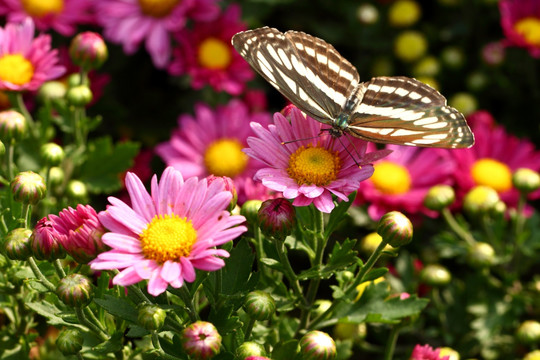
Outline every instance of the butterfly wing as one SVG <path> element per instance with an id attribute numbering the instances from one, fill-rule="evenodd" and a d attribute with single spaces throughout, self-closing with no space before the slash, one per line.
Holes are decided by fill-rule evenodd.
<path id="1" fill-rule="evenodd" d="M 358 94 L 359 100 L 351 111 L 348 127 L 346 131 L 352 135 L 374 142 L 416 146 L 438 147 L 445 148 L 465 148 L 474 145 L 474 137 L 463 115 L 458 110 L 446 105 L 446 99 L 439 92 L 427 85 L 414 79 L 405 77 L 376 77 L 369 81 L 361 84 Z"/>
<path id="2" fill-rule="evenodd" d="M 289 31 L 284 34 L 273 28 L 264 27 L 239 33 L 232 37 L 232 43 L 235 48 L 255 70 L 295 105 L 304 112 L 319 121 L 330 124 L 341 111 L 351 92 L 356 88 L 359 82 L 359 76 L 355 68 L 335 50 L 333 46 L 316 37 L 301 32 Z"/>

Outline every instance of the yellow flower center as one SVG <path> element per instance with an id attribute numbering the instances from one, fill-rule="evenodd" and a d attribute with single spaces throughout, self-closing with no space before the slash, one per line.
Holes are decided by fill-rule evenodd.
<path id="1" fill-rule="evenodd" d="M 514 24 L 514 28 L 516 32 L 523 36 L 527 42 L 531 44 L 536 46 L 540 46 L 540 19 L 535 17 L 528 17 L 521 19 Z"/>
<path id="2" fill-rule="evenodd" d="M 307 148 L 303 146 L 299 148 L 290 156 L 287 171 L 288 175 L 300 185 L 304 184 L 309 185 L 313 184 L 319 186 L 327 185 L 336 179 L 341 167 L 341 161 L 336 151 L 332 151 L 319 147 L 314 147 L 310 144 Z"/>
<path id="3" fill-rule="evenodd" d="M 0 79 L 11 83 L 17 85 L 22 85 L 28 83 L 32 79 L 34 72 L 34 68 L 31 62 L 26 59 L 26 58 L 19 54 L 9 54 L 0 58 Z"/>
<path id="4" fill-rule="evenodd" d="M 471 174 L 473 179 L 477 185 L 484 185 L 492 188 L 498 192 L 504 192 L 512 188 L 512 175 L 511 171 L 507 165 L 493 159 L 485 158 L 486 159 L 481 159 L 475 162 L 471 169 Z"/>
<path id="5" fill-rule="evenodd" d="M 197 231 L 193 228 L 191 220 L 189 221 L 174 214 L 170 215 L 156 215 L 140 235 L 140 239 L 142 251 L 146 259 L 155 260 L 158 264 L 162 264 L 169 260 L 176 262 L 190 254 L 193 245 L 197 240 Z"/>
<path id="6" fill-rule="evenodd" d="M 26 13 L 34 17 L 41 17 L 52 14 L 57 14 L 61 13 L 64 7 L 64 0 L 21 0 L 21 4 L 23 7 Z"/>
<path id="7" fill-rule="evenodd" d="M 232 139 L 220 139 L 211 144 L 206 150 L 204 157 L 204 162 L 208 173 L 218 176 L 226 176 L 233 178 L 243 172 L 247 165 L 248 160 L 248 156 L 242 152 L 242 145 L 238 140 Z"/>
<path id="8" fill-rule="evenodd" d="M 181 0 L 138 0 L 141 11 L 146 15 L 157 18 L 161 18 L 166 16 L 170 14 L 174 8 Z"/>
<path id="9" fill-rule="evenodd" d="M 231 51 L 229 46 L 223 41 L 219 39 L 210 37 L 206 39 L 199 45 L 198 54 L 198 60 L 201 66 L 211 69 L 224 69 L 228 67 L 231 61 Z"/>
<path id="10" fill-rule="evenodd" d="M 403 166 L 390 161 L 382 161 L 374 165 L 374 173 L 371 178 L 374 185 L 380 192 L 390 195 L 396 195 L 408 192 L 411 186 L 411 177 L 409 172 L 406 167 Z"/>

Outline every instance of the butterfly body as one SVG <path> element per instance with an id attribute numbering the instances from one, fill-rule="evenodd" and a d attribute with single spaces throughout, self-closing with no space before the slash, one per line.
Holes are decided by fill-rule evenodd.
<path id="1" fill-rule="evenodd" d="M 446 99 L 438 91 L 414 79 L 401 76 L 391 77 L 377 77 L 362 83 L 356 68 L 340 55 L 334 47 L 323 40 L 298 31 L 290 31 L 283 33 L 276 29 L 265 27 L 241 32 L 233 36 L 232 43 L 235 48 L 257 72 L 301 110 L 314 119 L 331 126 L 330 134 L 338 137 L 345 133 L 370 141 L 381 143 L 448 148 L 463 148 L 473 146 L 474 138 L 462 114 L 454 108 L 446 105 Z"/>

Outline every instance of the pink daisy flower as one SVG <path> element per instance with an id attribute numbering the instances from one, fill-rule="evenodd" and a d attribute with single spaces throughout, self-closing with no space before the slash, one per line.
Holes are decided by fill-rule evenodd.
<path id="1" fill-rule="evenodd" d="M 427 345 L 416 345 L 411 355 L 410 360 L 449 360 L 451 356 L 446 356 L 440 357 L 440 348 L 434 349 L 430 346 L 426 344 Z"/>
<path id="2" fill-rule="evenodd" d="M 90 11 L 92 6 L 93 0 L 49 0 L 45 1 L 41 0 L 0 0 L 0 15 L 6 15 L 9 22 L 21 22 L 28 17 L 32 18 L 37 28 L 42 31 L 53 29 L 60 34 L 66 36 L 71 36 L 76 32 L 77 25 L 91 23 L 93 19 Z"/>
<path id="3" fill-rule="evenodd" d="M 27 18 L 20 24 L 16 24 L 8 23 L 4 28 L 0 28 L 0 90 L 19 91 L 29 90 L 34 91 L 38 89 L 44 82 L 61 76 L 64 72 L 65 68 L 58 65 L 58 59 L 57 50 L 51 50 L 51 37 L 48 35 L 40 35 L 34 39 L 34 24 L 31 18 Z"/>
<path id="4" fill-rule="evenodd" d="M 364 182 L 359 190 L 356 202 L 368 204 L 368 213 L 372 219 L 378 220 L 386 213 L 393 210 L 402 211 L 412 215 L 421 213 L 431 216 L 436 216 L 437 212 L 427 209 L 423 204 L 424 197 L 432 186 L 440 184 L 451 184 L 453 172 L 455 171 L 455 164 L 448 151 L 443 149 L 422 148 L 393 145 L 387 145 L 386 149 L 393 151 L 390 155 L 374 164 L 375 171 L 372 177 Z"/>
<path id="5" fill-rule="evenodd" d="M 181 75 L 186 74 L 191 77 L 191 86 L 195 89 L 200 89 L 208 84 L 216 91 L 224 91 L 232 95 L 239 95 L 244 91 L 246 82 L 252 79 L 254 74 L 250 66 L 235 50 L 231 44 L 231 37 L 238 32 L 246 30 L 246 26 L 240 19 L 240 6 L 231 4 L 218 19 L 212 22 L 196 23 L 193 30 L 184 30 L 177 33 L 175 37 L 180 46 L 173 50 L 173 59 L 169 67 L 169 72 L 173 75 Z"/>
<path id="6" fill-rule="evenodd" d="M 501 15 L 501 25 L 505 34 L 507 45 L 527 48 L 532 57 L 540 58 L 540 2 L 537 0 L 502 0 L 498 3 Z"/>
<path id="7" fill-rule="evenodd" d="M 239 204 L 249 199 L 268 199 L 266 188 L 259 183 L 255 184 L 251 179 L 257 170 L 264 165 L 258 161 L 250 158 L 241 151 L 247 144 L 247 137 L 253 134 L 249 124 L 253 122 L 262 123 L 265 127 L 270 121 L 270 113 L 261 112 L 252 114 L 244 103 L 238 100 L 233 100 L 227 104 L 219 106 L 213 111 L 209 106 L 202 104 L 195 105 L 195 116 L 183 114 L 178 119 L 178 129 L 174 131 L 169 141 L 160 144 L 154 149 L 167 165 L 182 171 L 185 177 L 205 177 L 209 175 L 226 176 L 233 179 L 238 192 Z"/>
<path id="8" fill-rule="evenodd" d="M 96 0 L 96 14 L 97 20 L 104 28 L 104 35 L 109 40 L 123 45 L 124 52 L 131 55 L 138 49 L 142 42 L 145 42 L 146 49 L 151 56 L 154 64 L 157 68 L 165 68 L 169 62 L 171 54 L 171 34 L 184 28 L 188 18 L 200 21 L 211 21 L 219 14 L 219 9 L 214 0 L 167 0 L 163 1 L 147 0 Z"/>
<path id="9" fill-rule="evenodd" d="M 249 147 L 243 151 L 253 158 L 262 162 L 267 166 L 257 171 L 255 175 L 255 180 L 259 180 L 267 187 L 275 191 L 282 192 L 285 198 L 294 199 L 293 206 L 306 206 L 313 203 L 316 208 L 323 212 L 331 212 L 335 205 L 331 195 L 336 195 L 338 199 L 348 201 L 348 195 L 359 188 L 361 182 L 373 175 L 373 167 L 370 163 L 387 154 L 387 152 L 377 152 L 366 156 L 367 142 L 351 137 L 340 141 L 324 131 L 321 135 L 322 124 L 310 118 L 306 118 L 296 107 L 288 107 L 286 112 L 289 119 L 280 113 L 274 114 L 274 124 L 265 129 L 260 123 L 252 123 L 251 127 L 257 136 L 246 139 Z M 362 166 L 358 167 L 351 154 L 356 157 L 361 156 L 355 160 Z"/>
<path id="10" fill-rule="evenodd" d="M 512 180 L 513 172 L 520 168 L 526 168 L 536 171 L 540 171 L 540 153 L 531 142 L 508 134 L 503 127 L 496 125 L 492 115 L 486 111 L 478 111 L 467 118 L 475 137 L 475 146 L 469 149 L 456 149 L 451 152 L 457 164 L 455 175 L 458 198 L 462 198 L 469 190 L 476 186 L 481 185 L 489 186 L 498 192 L 502 201 L 511 207 L 515 207 L 519 199 L 519 192 L 513 187 Z M 528 199 L 536 199 L 540 197 L 540 191 L 536 191 L 529 194 Z"/>
<path id="11" fill-rule="evenodd" d="M 126 175 L 126 186 L 132 203 L 131 207 L 114 197 L 109 197 L 110 206 L 99 214 L 99 219 L 110 232 L 106 233 L 101 240 L 113 249 L 101 254 L 90 263 L 92 269 L 99 270 L 121 269 L 120 273 L 113 278 L 113 284 L 125 286 L 148 280 L 148 292 L 155 296 L 164 292 L 169 284 L 175 288 L 181 287 L 185 281 L 192 282 L 196 276 L 195 269 L 214 271 L 223 267 L 226 263 L 219 257 L 229 257 L 229 252 L 215 247 L 232 240 L 248 230 L 245 226 L 237 226 L 245 221 L 244 216 L 233 216 L 225 210 L 231 201 L 232 193 L 223 189 L 223 182 L 216 181 L 208 185 L 206 179 L 189 178 L 185 182 L 180 172 L 169 166 L 163 173 L 158 184 L 157 175 L 152 178 L 150 195 L 145 189 L 139 178 L 131 172 Z"/>

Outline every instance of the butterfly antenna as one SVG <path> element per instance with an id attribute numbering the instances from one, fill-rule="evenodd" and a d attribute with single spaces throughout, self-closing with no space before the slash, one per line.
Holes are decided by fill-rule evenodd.
<path id="1" fill-rule="evenodd" d="M 321 131 L 321 133 L 320 133 L 316 136 L 304 138 L 296 139 L 289 141 L 281 142 L 281 146 L 282 145 L 293 143 L 298 141 L 311 140 L 319 138 L 321 135 L 323 131 Z"/>
<path id="2" fill-rule="evenodd" d="M 355 157 L 349 150 L 348 148 L 341 140 L 342 136 L 337 138 L 341 144 L 348 154 L 353 160 L 358 167 L 361 168 L 361 166 L 357 161 Z M 360 157 L 360 154 L 359 154 L 357 149 L 353 142 L 346 136 L 346 137 L 348 141 L 353 147 L 355 151 L 357 156 Z"/>

